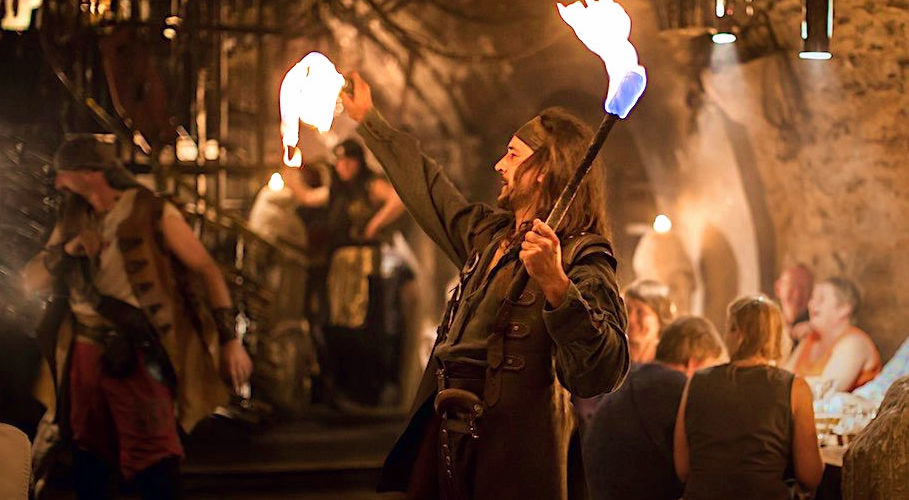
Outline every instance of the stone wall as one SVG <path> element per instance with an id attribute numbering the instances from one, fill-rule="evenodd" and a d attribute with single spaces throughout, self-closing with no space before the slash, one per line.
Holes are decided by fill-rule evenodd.
<path id="1" fill-rule="evenodd" d="M 776 235 L 777 270 L 796 262 L 806 262 L 820 278 L 839 274 L 855 281 L 863 291 L 865 303 L 857 322 L 873 336 L 884 356 L 889 357 L 909 332 L 909 260 L 903 256 L 909 240 L 909 101 L 905 86 L 909 73 L 909 2 L 893 0 L 879 3 L 852 1 L 837 1 L 830 61 L 803 61 L 794 57 L 799 43 L 791 18 L 799 2 L 783 2 L 777 6 L 775 26 L 788 50 L 781 54 L 704 76 L 708 98 L 745 127 L 750 138 Z M 731 78 L 748 82 L 747 92 L 741 93 Z"/>

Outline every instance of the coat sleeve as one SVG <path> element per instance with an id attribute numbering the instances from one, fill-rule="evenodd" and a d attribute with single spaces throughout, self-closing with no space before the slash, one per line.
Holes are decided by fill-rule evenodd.
<path id="1" fill-rule="evenodd" d="M 427 235 L 439 245 L 456 266 L 461 267 L 470 252 L 470 230 L 493 209 L 487 205 L 478 203 L 469 203 L 443 172 L 437 163 L 423 154 L 416 139 L 409 135 L 393 129 L 374 108 L 367 114 L 358 130 L 366 145 L 378 159 L 405 206 Z"/>
<path id="2" fill-rule="evenodd" d="M 556 370 L 560 381 L 571 393 L 580 397 L 591 397 L 606 392 L 611 392 L 620 386 L 629 370 L 630 360 L 625 330 L 627 321 L 624 304 L 619 294 L 612 260 L 602 253 L 594 253 L 583 258 L 567 270 L 570 283 L 567 297 L 558 308 L 543 307 L 543 321 L 555 345 Z"/>

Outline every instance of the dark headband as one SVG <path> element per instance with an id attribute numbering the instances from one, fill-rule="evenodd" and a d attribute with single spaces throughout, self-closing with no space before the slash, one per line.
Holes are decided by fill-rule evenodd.
<path id="1" fill-rule="evenodd" d="M 549 135 L 543 126 L 539 114 L 527 122 L 515 132 L 514 136 L 526 144 L 535 152 L 546 144 Z"/>

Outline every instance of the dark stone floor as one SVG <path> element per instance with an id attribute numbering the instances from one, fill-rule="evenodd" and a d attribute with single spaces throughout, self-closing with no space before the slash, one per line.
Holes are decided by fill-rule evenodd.
<path id="1" fill-rule="evenodd" d="M 185 441 L 187 458 L 182 467 L 184 492 L 186 500 L 251 500 L 279 498 L 283 500 L 326 500 L 331 499 L 372 500 L 380 498 L 374 491 L 380 467 L 384 458 L 404 424 L 403 416 L 400 411 L 384 410 L 346 412 L 316 407 L 305 418 L 283 421 L 250 422 L 216 417 L 200 424 Z M 67 473 L 64 467 L 47 500 L 72 499 Z M 136 498 L 126 485 L 123 498 Z"/>

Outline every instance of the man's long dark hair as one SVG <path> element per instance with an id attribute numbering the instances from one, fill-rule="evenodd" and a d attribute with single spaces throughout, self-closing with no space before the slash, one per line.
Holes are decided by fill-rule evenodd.
<path id="1" fill-rule="evenodd" d="M 593 132 L 586 124 L 563 108 L 553 107 L 543 110 L 540 114 L 541 123 L 548 135 L 544 143 L 517 170 L 517 177 L 531 176 L 534 180 L 542 173 L 544 178 L 532 198 L 537 218 L 545 220 L 562 190 L 574 173 L 587 151 Z M 606 207 L 606 183 L 605 166 L 602 160 L 597 159 L 583 181 L 557 232 L 561 235 L 570 235 L 585 232 L 596 233 L 608 238 L 610 233 Z"/>

